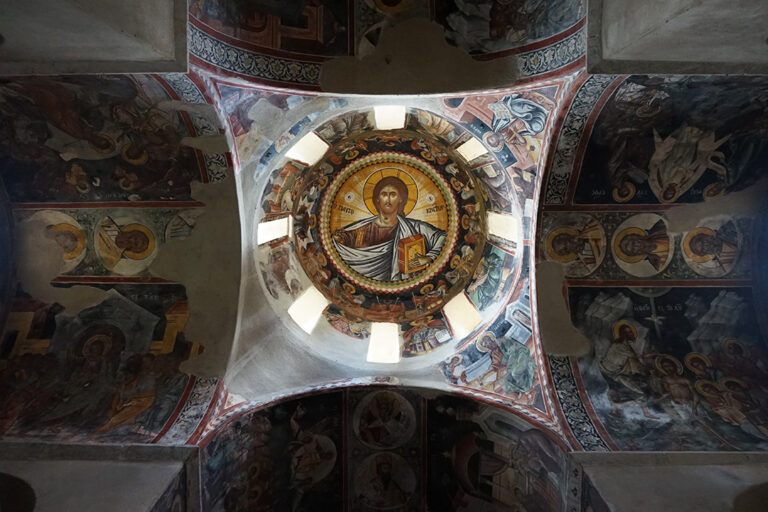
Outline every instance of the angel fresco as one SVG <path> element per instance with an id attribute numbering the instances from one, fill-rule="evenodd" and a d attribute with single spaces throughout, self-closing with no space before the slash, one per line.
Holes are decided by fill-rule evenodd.
<path id="1" fill-rule="evenodd" d="M 708 200 L 752 184 L 765 172 L 768 128 L 765 119 L 767 82 L 761 77 L 632 76 L 624 79 L 600 111 L 585 151 L 574 198 L 574 202 L 585 204 L 630 202 L 636 204 L 691 202 Z"/>
<path id="2" fill-rule="evenodd" d="M 724 154 L 718 150 L 731 136 L 726 136 L 716 140 L 714 131 L 706 131 L 697 127 L 684 124 L 663 140 L 654 129 L 655 150 L 649 162 L 649 185 L 655 196 L 663 203 L 670 203 L 674 202 L 697 182 L 705 171 L 709 169 L 724 177 L 727 170 L 721 162 L 724 158 Z"/>

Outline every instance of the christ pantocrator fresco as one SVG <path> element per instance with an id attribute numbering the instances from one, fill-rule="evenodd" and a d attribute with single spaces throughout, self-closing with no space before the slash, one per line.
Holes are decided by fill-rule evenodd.
<path id="1" fill-rule="evenodd" d="M 372 201 L 376 215 L 354 222 L 332 233 L 334 245 L 340 256 L 353 270 L 369 278 L 382 281 L 396 281 L 407 277 L 428 267 L 438 256 L 445 242 L 445 231 L 439 229 L 427 222 L 407 217 L 405 211 L 409 198 L 408 186 L 398 176 L 387 176 L 380 179 L 373 188 Z"/>

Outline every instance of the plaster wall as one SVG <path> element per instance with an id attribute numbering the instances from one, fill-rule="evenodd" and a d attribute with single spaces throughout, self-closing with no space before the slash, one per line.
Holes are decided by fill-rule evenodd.
<path id="1" fill-rule="evenodd" d="M 0 47 L 0 74 L 11 75 L 24 74 L 89 73 L 187 71 L 186 41 L 186 2 L 161 2 L 154 0 L 141 1 L 142 8 L 137 7 L 136 2 L 124 3 L 115 2 L 31 0 L 27 2 L 6 2 L 0 9 L 0 32 L 4 40 Z"/>
<path id="2" fill-rule="evenodd" d="M 106 510 L 149 511 L 182 468 L 182 462 L 144 462 L 65 460 L 6 461 L 0 461 L 0 471 L 24 479 L 33 489 L 36 496 L 35 512 L 56 512 L 66 510 L 86 512 L 100 512 Z"/>
<path id="3" fill-rule="evenodd" d="M 114 3 L 95 0 L 72 0 L 77 6 L 105 21 L 124 34 L 131 35 L 147 43 L 161 55 L 166 58 L 172 58 L 174 54 L 174 2 L 154 0 L 135 0 L 131 2 Z"/>
<path id="4" fill-rule="evenodd" d="M 589 16 L 588 66 L 591 73 L 724 73 L 764 73 L 768 66 L 768 53 L 766 45 L 768 29 L 768 3 L 752 0 L 687 0 L 675 2 L 656 0 L 645 2 L 633 2 L 629 0 L 596 1 L 591 0 Z"/>
<path id="5" fill-rule="evenodd" d="M 419 94 L 479 89 L 497 87 L 501 84 L 515 83 L 518 74 L 516 57 L 512 56 L 484 62 L 473 59 L 466 50 L 452 46 L 446 40 L 441 26 L 426 19 L 411 19 L 384 31 L 380 42 L 371 53 L 361 58 L 345 57 L 329 61 L 322 66 L 320 83 L 323 90 L 359 94 Z"/>
<path id="6" fill-rule="evenodd" d="M 679 512 L 719 512 L 732 509 L 735 498 L 748 487 L 768 481 L 768 456 L 763 453 L 722 453 L 718 454 L 693 452 L 673 454 L 667 453 L 577 453 L 573 454 L 574 459 L 582 464 L 585 473 L 614 512 L 629 512 L 655 510 L 675 510 Z"/>

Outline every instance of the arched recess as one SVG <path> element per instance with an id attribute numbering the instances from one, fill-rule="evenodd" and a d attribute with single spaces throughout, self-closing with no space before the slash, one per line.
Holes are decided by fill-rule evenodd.
<path id="1" fill-rule="evenodd" d="M 550 511 L 567 511 L 578 505 L 578 493 L 569 492 L 580 476 L 579 469 L 570 467 L 563 444 L 523 418 L 498 407 L 456 395 L 440 394 L 416 388 L 375 386 L 314 393 L 234 413 L 201 440 L 201 476 L 204 512 L 233 511 L 290 507 L 300 510 L 382 509 L 479 510 L 511 511 L 521 507 Z"/>
<path id="2" fill-rule="evenodd" d="M 338 93 L 397 94 L 439 93 L 507 87 L 512 84 L 545 80 L 584 66 L 585 59 L 585 8 L 582 0 L 563 0 L 535 3 L 486 0 L 471 3 L 459 1 L 431 2 L 424 0 L 331 0 L 285 3 L 271 1 L 242 3 L 219 0 L 196 0 L 190 3 L 189 42 L 191 63 L 217 76 L 243 80 L 261 85 L 309 91 L 322 91 Z"/>
<path id="3" fill-rule="evenodd" d="M 0 357 L 0 436 L 63 442 L 185 442 L 203 423 L 216 398 L 234 332 L 239 278 L 239 229 L 231 157 L 224 133 L 203 79 L 193 73 L 185 75 L 131 75 L 4 78 L 0 83 L 0 176 L 10 200 L 18 286 L 14 286 L 2 335 Z M 2 242 L 3 259 L 11 246 Z M 216 222 L 222 217 L 228 218 L 223 229 Z M 10 210 L 2 198 L 2 216 Z M 3 242 L 9 234 L 1 221 Z M 3 265 L 3 289 L 8 266 Z"/>
<path id="4" fill-rule="evenodd" d="M 585 75 L 578 76 L 564 104 L 542 188 L 536 243 L 538 310 L 541 326 L 559 327 L 543 335 L 564 417 L 579 444 L 587 450 L 764 450 L 768 445 L 768 430 L 761 415 L 768 381 L 765 371 L 767 356 L 763 288 L 764 270 L 758 255 L 764 245 L 766 134 L 765 116 L 768 85 L 764 77 L 699 76 Z M 732 416 L 719 405 L 725 401 L 734 404 Z M 553 307 L 543 307 L 543 297 L 554 298 Z"/>

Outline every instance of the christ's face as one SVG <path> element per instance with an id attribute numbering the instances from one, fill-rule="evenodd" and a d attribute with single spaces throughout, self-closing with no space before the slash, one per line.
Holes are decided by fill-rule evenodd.
<path id="1" fill-rule="evenodd" d="M 399 212 L 402 201 L 402 198 L 395 187 L 387 185 L 382 188 L 377 197 L 377 206 L 381 214 L 389 215 Z"/>

